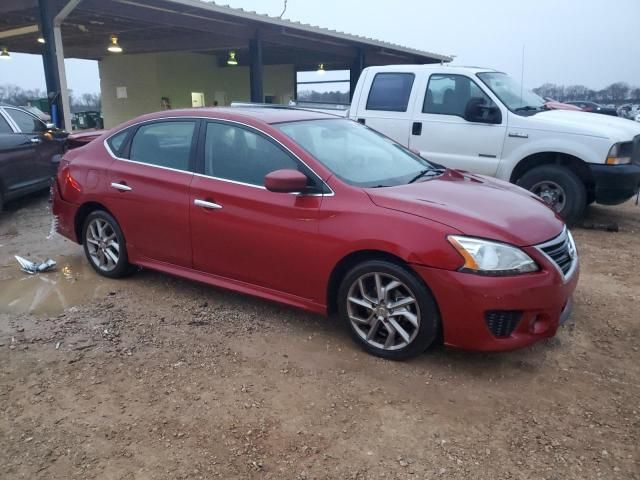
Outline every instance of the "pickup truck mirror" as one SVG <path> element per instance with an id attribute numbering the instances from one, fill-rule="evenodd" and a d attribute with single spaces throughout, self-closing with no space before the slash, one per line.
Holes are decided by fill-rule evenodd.
<path id="1" fill-rule="evenodd" d="M 488 105 L 484 103 L 485 99 L 478 97 L 473 97 L 468 102 L 464 113 L 464 117 L 466 121 L 477 123 L 500 124 L 502 121 L 501 111 L 496 105 L 492 104 Z"/>

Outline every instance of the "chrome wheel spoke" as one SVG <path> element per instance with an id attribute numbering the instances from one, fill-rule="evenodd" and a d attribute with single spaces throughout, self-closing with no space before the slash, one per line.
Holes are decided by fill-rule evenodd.
<path id="1" fill-rule="evenodd" d="M 387 337 L 384 346 L 387 350 L 388 349 L 394 346 L 396 334 L 395 330 L 387 325 L 386 327 L 387 329 Z"/>
<path id="2" fill-rule="evenodd" d="M 405 342 L 409 343 L 410 339 L 410 335 L 408 333 L 395 319 L 391 318 L 389 318 L 389 322 L 395 332 L 401 336 Z"/>
<path id="3" fill-rule="evenodd" d="M 419 326 L 419 321 L 417 316 L 409 311 L 407 310 L 399 310 L 401 311 L 394 312 L 390 315 L 393 317 L 397 316 L 401 316 L 405 318 L 407 320 L 415 327 Z"/>
<path id="4" fill-rule="evenodd" d="M 388 307 L 392 310 L 410 305 L 415 303 L 415 299 L 411 297 L 405 297 L 405 298 L 389 303 Z"/>
<path id="5" fill-rule="evenodd" d="M 348 298 L 349 301 L 353 303 L 369 310 L 373 310 L 373 304 L 369 301 L 365 299 L 361 299 L 352 296 Z"/>
<path id="6" fill-rule="evenodd" d="M 118 256 L 111 251 L 111 250 L 107 248 L 104 252 L 105 252 L 106 256 L 112 261 L 114 265 L 118 262 Z"/>
<path id="7" fill-rule="evenodd" d="M 380 302 L 384 301 L 385 295 L 384 290 L 382 285 L 382 281 L 381 274 L 377 273 L 376 273 L 374 277 L 375 278 L 375 282 L 377 298 L 378 302 Z"/>
<path id="8" fill-rule="evenodd" d="M 99 241 L 96 240 L 92 238 L 87 237 L 87 242 L 93 245 L 99 245 Z"/>
<path id="9" fill-rule="evenodd" d="M 376 317 L 372 322 L 369 331 L 366 336 L 367 340 L 373 340 L 376 335 L 381 324 L 382 323 L 380 319 Z"/>
<path id="10" fill-rule="evenodd" d="M 397 288 L 403 285 L 402 284 L 396 280 L 392 280 L 391 282 L 386 285 L 383 289 L 384 296 L 384 300 L 387 301 L 389 300 L 389 293 L 396 288 Z"/>

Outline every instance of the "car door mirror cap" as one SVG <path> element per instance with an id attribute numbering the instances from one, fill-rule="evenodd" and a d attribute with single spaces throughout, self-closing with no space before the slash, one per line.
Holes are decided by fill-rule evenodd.
<path id="1" fill-rule="evenodd" d="M 267 190 L 277 193 L 302 193 L 307 187 L 308 179 L 306 175 L 297 170 L 291 169 L 283 169 L 273 171 L 266 175 L 264 181 L 264 185 Z"/>

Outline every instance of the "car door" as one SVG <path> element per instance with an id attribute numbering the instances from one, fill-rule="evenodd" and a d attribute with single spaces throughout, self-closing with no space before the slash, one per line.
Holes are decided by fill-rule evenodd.
<path id="1" fill-rule="evenodd" d="M 108 207 L 119 223 L 124 233 L 132 260 L 162 262 L 187 268 L 191 268 L 191 244 L 189 230 L 189 187 L 193 177 L 196 131 L 200 121 L 193 119 L 172 119 L 151 121 L 131 128 L 126 141 L 122 138 L 128 133 L 117 133 L 107 141 L 114 159 L 109 168 L 108 193 Z"/>
<path id="2" fill-rule="evenodd" d="M 408 108 L 415 100 L 416 93 L 414 87 L 416 76 L 413 72 L 379 72 L 368 74 L 364 81 L 363 92 L 368 92 L 367 98 L 358 102 L 357 120 L 393 139 L 404 146 L 408 146 L 409 138 L 412 122 Z"/>
<path id="3" fill-rule="evenodd" d="M 255 130 L 236 124 L 214 121 L 208 121 L 204 130 L 204 138 L 201 142 L 202 174 L 196 175 L 191 186 L 191 228 L 194 268 L 210 274 L 288 293 L 306 299 L 311 298 L 312 282 L 307 280 L 310 274 L 306 268 L 308 257 L 315 250 L 322 195 L 301 195 L 270 192 L 263 187 L 265 174 L 281 169 L 299 169 L 313 179 L 315 175 L 289 152 L 271 139 Z"/>
<path id="4" fill-rule="evenodd" d="M 33 153 L 30 158 L 29 162 L 30 168 L 29 181 L 34 184 L 47 184 L 55 174 L 57 169 L 57 164 L 53 161 L 55 155 L 63 153 L 63 149 L 64 143 L 48 132 L 45 124 L 35 116 L 23 110 L 10 107 L 5 107 L 6 112 L 18 127 L 25 145 L 30 144 L 33 146 Z"/>
<path id="5" fill-rule="evenodd" d="M 502 108 L 472 79 L 465 75 L 445 73 L 431 73 L 425 80 L 426 84 L 419 87 L 422 93 L 413 107 L 414 124 L 409 144 L 412 149 L 418 151 L 425 158 L 450 168 L 456 168 L 487 175 L 495 175 L 501 157 L 506 131 L 507 112 L 500 110 L 499 119 L 487 116 L 474 118 L 471 122 L 469 113 L 474 106 L 481 106 L 485 108 Z"/>

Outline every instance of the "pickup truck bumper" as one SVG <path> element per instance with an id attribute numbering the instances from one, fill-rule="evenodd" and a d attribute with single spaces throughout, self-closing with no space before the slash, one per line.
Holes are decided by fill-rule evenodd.
<path id="1" fill-rule="evenodd" d="M 603 165 L 589 164 L 595 183 L 595 202 L 606 205 L 616 205 L 624 202 L 638 193 L 640 186 L 640 165 L 636 164 L 620 165 Z"/>

